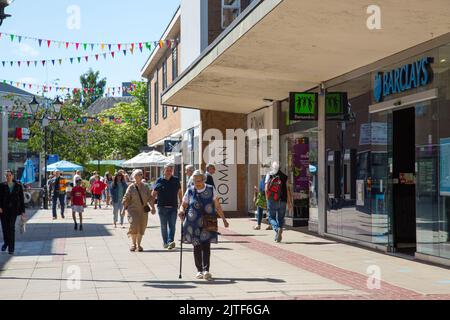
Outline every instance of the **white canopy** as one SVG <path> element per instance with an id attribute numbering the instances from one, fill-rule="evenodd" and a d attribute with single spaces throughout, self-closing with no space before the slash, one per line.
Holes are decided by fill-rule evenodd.
<path id="1" fill-rule="evenodd" d="M 155 151 L 147 152 L 142 153 L 131 159 L 126 161 L 122 165 L 122 167 L 127 168 L 142 168 L 154 166 L 163 166 L 171 162 L 170 159 L 159 152 Z"/>

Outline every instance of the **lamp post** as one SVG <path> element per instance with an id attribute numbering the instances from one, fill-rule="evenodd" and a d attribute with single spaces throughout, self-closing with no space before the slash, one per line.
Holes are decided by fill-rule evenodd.
<path id="1" fill-rule="evenodd" d="M 51 121 L 57 121 L 61 128 L 64 124 L 64 120 L 62 117 L 61 111 L 62 103 L 58 96 L 55 101 L 50 104 L 48 99 L 44 99 L 45 105 L 43 108 L 44 112 L 41 118 L 37 118 L 37 115 L 40 110 L 40 105 L 35 96 L 34 96 L 32 101 L 29 104 L 34 117 L 34 121 L 41 121 L 42 127 L 44 127 L 44 169 L 44 209 L 48 209 L 48 204 L 47 173 L 47 128 Z M 54 113 L 55 118 L 51 118 Z"/>
<path id="2" fill-rule="evenodd" d="M 2 24 L 4 19 L 5 19 L 12 16 L 10 15 L 5 13 L 5 8 L 11 4 L 12 2 L 12 0 L 0 0 L 0 27 Z"/>

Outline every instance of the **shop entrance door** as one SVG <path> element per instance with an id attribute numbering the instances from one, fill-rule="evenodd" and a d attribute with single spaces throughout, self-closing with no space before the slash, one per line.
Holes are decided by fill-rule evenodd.
<path id="1" fill-rule="evenodd" d="M 392 143 L 393 159 L 392 163 L 393 201 L 393 243 L 395 251 L 408 254 L 414 254 L 416 250 L 416 197 L 415 174 L 415 106 L 410 108 L 393 111 L 392 126 L 392 132 L 393 136 Z"/>

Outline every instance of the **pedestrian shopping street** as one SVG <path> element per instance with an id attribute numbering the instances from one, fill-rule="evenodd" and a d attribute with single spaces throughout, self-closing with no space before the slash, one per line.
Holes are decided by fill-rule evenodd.
<path id="1" fill-rule="evenodd" d="M 222 229 L 218 244 L 212 245 L 211 270 L 213 281 L 197 280 L 191 245 L 185 245 L 183 249 L 182 279 L 178 279 L 180 258 L 179 241 L 179 221 L 177 225 L 177 248 L 171 252 L 163 248 L 157 215 L 150 217 L 147 231 L 143 241 L 144 252 L 130 252 L 126 229 L 113 227 L 111 209 L 94 210 L 90 206 L 85 213 L 84 231 L 74 231 L 70 211 L 66 211 L 66 219 L 52 220 L 51 211 L 43 210 L 28 213 L 30 217 L 25 234 L 17 234 L 16 254 L 11 256 L 4 252 L 0 256 L 0 299 L 182 299 L 396 299 L 450 299 L 450 273 L 448 269 L 388 255 L 292 230 L 285 230 L 282 243 L 273 242 L 273 231 L 264 230 L 266 225 L 259 231 L 253 230 L 254 220 L 250 218 L 229 219 L 230 229 Z M 381 280 L 378 289 L 373 277 L 373 270 L 377 270 Z"/>

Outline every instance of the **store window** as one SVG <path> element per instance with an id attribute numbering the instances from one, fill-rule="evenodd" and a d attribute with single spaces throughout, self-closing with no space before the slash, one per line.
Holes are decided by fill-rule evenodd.
<path id="1" fill-rule="evenodd" d="M 222 28 L 224 29 L 228 27 L 239 15 L 241 12 L 241 0 L 222 0 Z"/>

